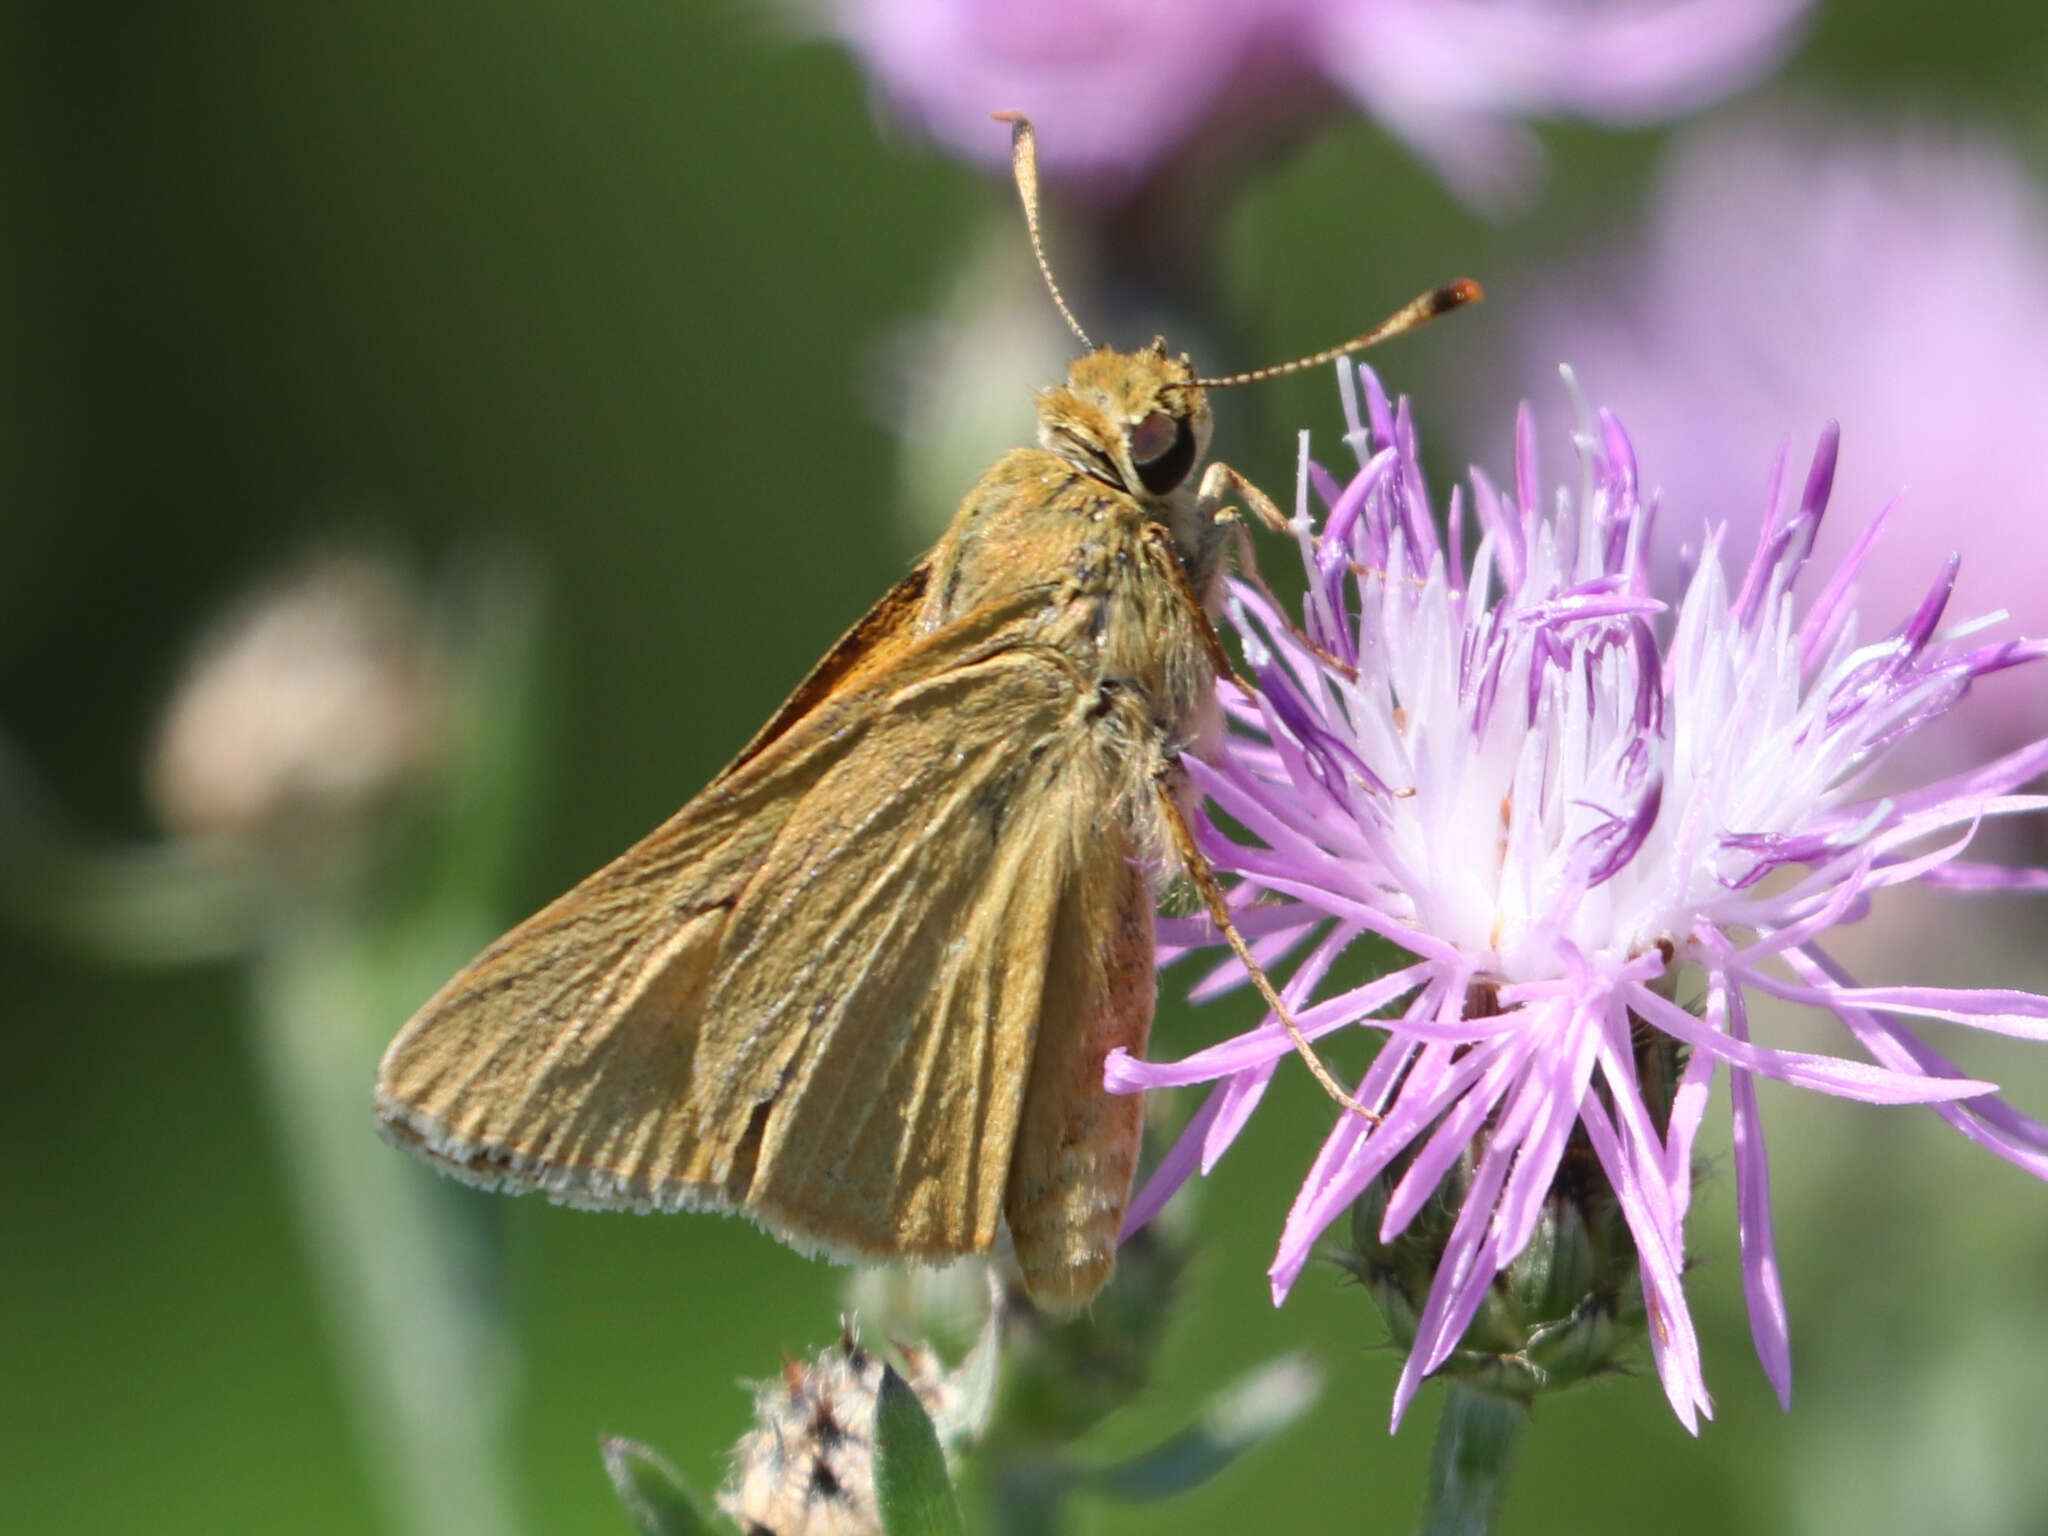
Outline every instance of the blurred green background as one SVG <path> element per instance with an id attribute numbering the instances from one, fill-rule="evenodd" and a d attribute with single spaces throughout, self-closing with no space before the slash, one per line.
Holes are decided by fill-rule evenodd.
<path id="1" fill-rule="evenodd" d="M 891 509 L 894 447 L 866 391 L 888 329 L 932 307 L 981 220 L 1010 209 L 1011 190 L 878 131 L 853 64 L 747 6 L 666 0 L 285 6 L 192 1 L 120 7 L 8 6 L 0 19 L 0 731 L 76 822 L 115 837 L 150 834 L 139 765 L 186 642 L 223 601 L 337 529 L 394 547 L 427 569 L 477 547 L 523 550 L 546 590 L 545 780 L 500 917 L 516 918 L 622 848 L 705 782 L 823 648 L 914 556 Z M 0 931 L 0 1526 L 11 1531 L 372 1531 L 375 1519 L 247 1052 L 247 986 L 234 966 L 115 969 Z M 1794 1415 L 1781 1417 L 1749 1354 L 1725 1160 L 1692 1221 L 1693 1285 L 1719 1418 L 1693 1443 L 1645 1377 L 1544 1404 L 1525 1445 L 1505 1529 L 1523 1531 L 2048 1530 L 2048 1476 L 2033 1431 L 2048 1388 L 2048 1193 L 1914 1116 L 1767 1095 L 1798 1376 Z M 738 1222 L 582 1215 L 529 1200 L 511 1206 L 507 1280 L 524 1359 L 515 1444 L 533 1531 L 625 1531 L 596 1456 L 600 1430 L 648 1439 L 709 1487 L 748 1414 L 738 1386 L 834 1335 L 842 1272 L 802 1260 Z M 1319 1354 L 1334 1380 L 1312 1419 L 1181 1504 L 1100 1513 L 1102 1530 L 1406 1529 L 1418 1507 L 1434 1394 L 1397 1439 L 1384 1433 L 1396 1362 L 1363 1295 L 1313 1271 L 1283 1311 L 1266 1304 L 1264 1265 L 1327 1115 L 1303 1074 L 1290 1074 L 1210 1186 L 1194 1274 L 1156 1387 L 1107 1426 L 1104 1447 L 1139 1446 L 1177 1427 L 1198 1393 L 1285 1347 Z M 1351 122 L 1254 181 L 1224 231 L 1223 287 L 1248 365 L 1329 343 L 1432 281 L 1558 250 L 1641 195 L 1658 140 L 1557 130 L 1551 191 L 1531 217 L 1503 227 L 1476 220 L 1371 126 Z M 1779 84 L 1987 123 L 2048 166 L 2048 35 L 2031 0 L 1832 4 Z M 1333 431 L 1337 410 L 1324 377 L 1287 382 L 1224 424 L 1218 449 L 1271 488 L 1290 484 L 1294 425 Z M 1241 1008 L 1183 1009 L 1169 984 L 1156 1039 L 1175 1055 L 1238 1024 Z M 1457 391 L 1421 363 L 1434 337 L 1381 360 L 1432 420 L 1457 409 Z M 2045 1099 L 2017 1052 L 1984 1068 Z M 1514 325 L 1500 302 L 1443 327 Z M 1030 431 L 1029 377 L 1017 380 L 1016 436 Z"/>

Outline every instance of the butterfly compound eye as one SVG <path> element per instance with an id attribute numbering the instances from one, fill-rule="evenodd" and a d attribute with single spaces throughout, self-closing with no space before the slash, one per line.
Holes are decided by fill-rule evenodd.
<path id="1" fill-rule="evenodd" d="M 1186 478 L 1194 463 L 1197 447 L 1191 419 L 1157 411 L 1149 414 L 1132 429 L 1129 438 L 1131 457 L 1144 488 L 1151 494 L 1162 495 L 1174 489 Z"/>

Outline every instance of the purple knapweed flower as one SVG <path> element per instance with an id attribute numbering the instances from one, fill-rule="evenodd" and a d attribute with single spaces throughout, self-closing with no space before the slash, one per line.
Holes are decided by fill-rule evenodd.
<path id="1" fill-rule="evenodd" d="M 1858 986 L 1822 942 L 1890 885 L 2039 886 L 2038 875 L 1964 864 L 1959 858 L 1980 820 L 2048 806 L 2015 790 L 2048 766 L 2048 740 L 1892 799 L 1859 795 L 1866 773 L 1898 741 L 1935 723 L 1980 676 L 2048 654 L 2042 642 L 1986 638 L 1986 622 L 1945 623 L 1953 560 L 1894 629 L 1862 634 L 1853 595 L 1876 526 L 1814 591 L 1796 592 L 1830 493 L 1837 437 L 1827 430 L 1799 494 L 1775 487 L 1755 552 L 1724 574 L 1717 536 L 1675 602 L 1652 591 L 1654 515 L 1623 428 L 1604 412 L 1579 435 L 1580 485 L 1550 501 L 1540 489 L 1530 414 L 1520 415 L 1512 485 L 1500 492 L 1475 470 L 1470 501 L 1454 492 L 1440 532 L 1419 469 L 1413 422 L 1363 369 L 1364 413 L 1346 374 L 1347 438 L 1362 467 L 1346 486 L 1305 458 L 1295 520 L 1310 578 L 1300 633 L 1253 586 L 1237 585 L 1231 611 L 1259 688 L 1252 702 L 1223 693 L 1232 728 L 1210 762 L 1187 761 L 1196 786 L 1238 831 L 1199 827 L 1205 854 L 1229 876 L 1237 921 L 1266 964 L 1300 955 L 1282 993 L 1310 1038 L 1355 1025 L 1384 1035 L 1355 1092 L 1380 1122 L 1341 1112 L 1289 1214 L 1270 1275 L 1276 1303 L 1297 1279 L 1317 1238 L 1382 1174 L 1392 1179 L 1380 1240 L 1400 1235 L 1462 1158 L 1470 1178 L 1416 1321 L 1393 1418 L 1457 1346 L 1496 1277 L 1528 1244 L 1570 1142 L 1596 1158 L 1636 1249 L 1654 1359 L 1668 1398 L 1689 1430 L 1711 1409 L 1682 1282 L 1694 1143 L 1716 1073 L 1729 1072 L 1742 1267 L 1757 1352 L 1782 1401 L 1789 1402 L 1790 1360 L 1754 1083 L 1760 1076 L 1871 1104 L 1927 1104 L 1966 1136 L 2038 1177 L 2048 1177 L 2048 1127 L 2019 1114 L 1922 1040 L 1906 1020 L 1937 1019 L 2032 1039 L 2048 1037 L 2048 998 L 2014 991 Z M 1145 1222 L 1198 1165 L 1205 1172 L 1238 1134 L 1291 1043 L 1273 1018 L 1176 1063 L 1110 1058 L 1112 1090 L 1216 1084 L 1132 1209 Z M 1751 1040 L 1748 1000 L 1762 994 L 1829 1010 L 1854 1043 L 1845 1057 L 1780 1049 Z M 1318 993 L 1342 949 L 1375 934 L 1408 954 L 1391 974 L 1329 996 Z M 1674 1073 L 1653 1110 L 1633 1042 L 1668 1040 Z M 1162 923 L 1162 961 L 1217 941 L 1206 917 Z M 1233 960 L 1195 989 L 1199 995 L 1244 979 Z M 1480 537 L 1467 562 L 1460 536 L 1469 509 Z M 1327 509 L 1318 530 L 1307 517 L 1311 491 Z"/>
<path id="2" fill-rule="evenodd" d="M 1807 109 L 1717 124 L 1687 133 L 1672 150 L 1642 234 L 1576 272 L 1544 276 L 1518 301 L 1517 358 L 1491 370 L 1509 401 L 1543 378 L 1566 351 L 1594 397 L 1628 401 L 1629 432 L 1672 507 L 1727 524 L 1731 540 L 1748 542 L 1760 520 L 1762 471 L 1787 431 L 1808 435 L 1835 418 L 1856 446 L 1837 490 L 1845 505 L 1874 508 L 1903 491 L 1920 514 L 1897 518 L 1859 576 L 1866 606 L 1889 613 L 1917 600 L 1929 570 L 1953 549 L 1964 556 L 1956 601 L 1967 611 L 2007 610 L 2030 633 L 2048 628 L 2048 403 L 2048 203 L 2010 149 L 1996 141 L 1921 128 L 1878 132 Z M 2015 680 L 1982 691 L 1929 748 L 1951 769 L 1975 751 L 2006 751 L 2048 729 L 2048 696 Z M 1822 529 L 1816 558 L 1831 565 L 1848 551 L 1859 530 L 1839 522 Z M 1659 556 L 1661 578 L 1680 568 L 1678 539 Z"/>
<path id="3" fill-rule="evenodd" d="M 990 110 L 1021 110 L 1038 120 L 1047 173 L 1118 190 L 1135 183 L 1212 122 L 1243 141 L 1269 119 L 1288 120 L 1326 100 L 1347 98 L 1423 154 L 1462 195 L 1488 205 L 1509 200 L 1541 164 L 1522 119 L 1563 114 L 1628 126 L 1680 114 L 1747 84 L 1781 59 L 1812 0 L 1175 0 L 829 0 L 823 23 L 861 59 L 896 117 L 972 159 L 1000 164 L 1005 142 L 987 131 Z"/>

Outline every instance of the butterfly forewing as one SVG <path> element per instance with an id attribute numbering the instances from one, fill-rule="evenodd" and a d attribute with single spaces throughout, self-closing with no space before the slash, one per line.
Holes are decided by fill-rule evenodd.
<path id="1" fill-rule="evenodd" d="M 1082 678 L 1056 653 L 1021 645 L 902 691 L 864 741 L 793 814 L 732 921 L 703 1016 L 696 1104 L 705 1123 L 747 1128 L 748 1202 L 770 1224 L 844 1250 L 928 1258 L 985 1250 L 995 1239 L 1009 1160 L 1036 1043 L 1055 917 L 1078 877 L 1085 843 L 1102 801 L 1085 797 L 1091 762 Z M 800 970 L 801 987 L 776 982 Z"/>
<path id="2" fill-rule="evenodd" d="M 1149 894 L 1118 812 L 1125 743 L 1104 733 L 1091 679 L 1060 651 L 1025 638 L 1048 594 L 1027 589 L 923 636 L 905 637 L 915 605 L 878 605 L 887 660 L 849 671 L 854 686 L 826 691 L 655 833 L 485 953 L 429 1003 L 391 1046 L 380 1081 L 379 1111 L 394 1133 L 473 1181 L 541 1189 L 576 1204 L 739 1209 L 800 1246 L 878 1257 L 938 1258 L 988 1250 L 1009 1202 L 1058 1221 L 1066 1201 L 1093 1213 L 1069 1243 L 1037 1246 L 1066 1292 L 1079 1274 L 1106 1276 L 1136 1148 L 1135 1104 L 1107 1103 L 1099 1082 L 1108 1043 L 1142 1046 L 1151 1011 Z M 1022 1123 L 1029 1176 L 1011 1176 Z M 1141 929 L 1142 985 L 1127 936 Z M 1106 1137 L 1120 1144 L 1096 1156 L 1082 1144 Z"/>
<path id="3" fill-rule="evenodd" d="M 996 612 L 939 636 L 920 637 L 916 622 L 926 571 L 920 564 L 847 633 L 729 768 L 689 804 L 628 851 L 496 942 L 423 1006 L 389 1047 L 380 1068 L 376 1109 L 388 1133 L 474 1183 L 540 1189 L 583 1204 L 673 1207 L 701 1203 L 716 1193 L 626 1178 L 623 1148 L 671 1126 L 687 1105 L 698 1006 L 731 912 L 787 818 L 814 784 L 857 745 L 865 719 L 863 678 L 893 666 L 905 680 L 947 668 L 951 645 L 985 643 L 1011 615 Z"/>
<path id="4" fill-rule="evenodd" d="M 630 1174 L 623 1151 L 649 1135 L 677 1135 L 676 1115 L 686 1104 L 696 1040 L 693 1015 L 712 970 L 729 916 L 784 818 L 852 743 L 817 731 L 789 745 L 748 782 L 717 785 L 632 849 L 492 946 L 429 1001 L 391 1044 L 380 1069 L 377 1110 L 394 1137 L 427 1151 L 452 1172 L 482 1184 L 544 1189 L 559 1197 L 596 1205 L 678 1206 L 700 1202 L 703 1194 Z"/>

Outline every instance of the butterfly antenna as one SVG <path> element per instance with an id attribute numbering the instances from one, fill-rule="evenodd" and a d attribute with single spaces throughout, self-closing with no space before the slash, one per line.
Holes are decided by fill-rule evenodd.
<path id="1" fill-rule="evenodd" d="M 1095 345 L 1070 310 L 1055 280 L 1044 248 L 1040 223 L 1035 131 L 1028 118 L 1021 113 L 1005 111 L 992 114 L 993 119 L 1012 124 L 1012 149 L 1014 177 L 1023 206 L 1033 253 L 1045 284 L 1060 314 L 1084 347 L 1095 351 Z"/>
<path id="2" fill-rule="evenodd" d="M 1438 287 L 1416 298 L 1373 328 L 1352 340 L 1293 361 L 1216 378 L 1198 378 L 1170 387 L 1189 388 L 1219 388 L 1258 382 L 1319 366 L 1411 330 L 1450 311 L 1483 298 L 1483 289 L 1471 279 L 1459 279 Z"/>

